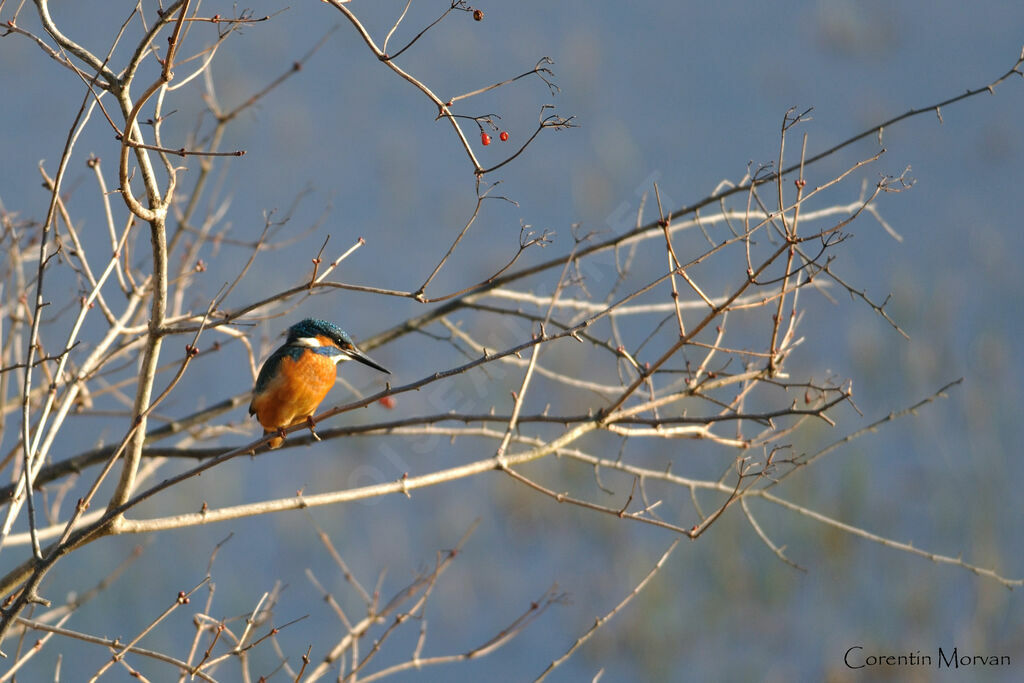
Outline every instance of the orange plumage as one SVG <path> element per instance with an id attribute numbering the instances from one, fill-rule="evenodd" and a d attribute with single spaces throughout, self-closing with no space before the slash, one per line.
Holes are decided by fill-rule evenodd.
<path id="1" fill-rule="evenodd" d="M 306 350 L 296 359 L 286 356 L 279 361 L 276 372 L 263 391 L 254 395 L 250 408 L 267 433 L 304 422 L 313 415 L 334 384 L 336 377 L 336 365 L 328 357 Z M 278 448 L 284 441 L 279 435 L 269 442 L 270 448 Z"/>
<path id="2" fill-rule="evenodd" d="M 311 418 L 334 384 L 336 377 L 336 364 L 351 358 L 383 372 L 389 372 L 360 351 L 345 332 L 331 323 L 307 318 L 289 328 L 287 341 L 266 360 L 258 376 L 249 408 L 250 415 L 255 415 L 267 434 L 285 429 L 307 421 L 313 429 Z M 283 436 L 276 436 L 269 443 L 270 448 L 279 448 L 283 442 Z"/>

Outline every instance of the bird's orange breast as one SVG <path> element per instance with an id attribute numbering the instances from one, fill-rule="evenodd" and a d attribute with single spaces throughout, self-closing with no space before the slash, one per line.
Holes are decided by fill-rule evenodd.
<path id="1" fill-rule="evenodd" d="M 261 425 L 268 431 L 290 426 L 312 415 L 334 384 L 336 376 L 336 366 L 330 359 L 322 355 L 306 351 L 296 361 L 287 356 L 281 360 L 274 377 L 262 392 L 253 397 L 252 407 Z"/>

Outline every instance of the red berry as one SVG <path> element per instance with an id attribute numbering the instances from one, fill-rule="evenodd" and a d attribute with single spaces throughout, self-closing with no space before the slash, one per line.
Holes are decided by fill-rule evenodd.
<path id="1" fill-rule="evenodd" d="M 481 141 L 482 145 L 486 146 L 490 144 L 491 140 L 490 135 L 485 132 L 481 132 Z"/>
<path id="2" fill-rule="evenodd" d="M 384 408 L 389 409 L 393 409 L 395 406 L 395 400 L 391 395 L 385 396 L 379 399 L 378 401 Z"/>
<path id="3" fill-rule="evenodd" d="M 501 131 L 500 135 L 499 135 L 501 142 L 505 142 L 509 139 L 509 135 L 507 131 Z"/>

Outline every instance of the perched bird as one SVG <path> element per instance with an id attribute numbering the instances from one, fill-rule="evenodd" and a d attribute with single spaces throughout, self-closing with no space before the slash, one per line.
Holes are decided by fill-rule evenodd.
<path id="1" fill-rule="evenodd" d="M 278 448 L 283 442 L 285 429 L 306 421 L 316 437 L 312 416 L 335 382 L 337 363 L 352 359 L 386 373 L 390 372 L 367 356 L 356 347 L 349 335 L 332 323 L 315 319 L 306 319 L 288 328 L 286 342 L 265 361 L 258 376 L 249 408 L 249 415 L 255 414 L 265 433 L 279 432 L 269 443 L 270 448 Z"/>

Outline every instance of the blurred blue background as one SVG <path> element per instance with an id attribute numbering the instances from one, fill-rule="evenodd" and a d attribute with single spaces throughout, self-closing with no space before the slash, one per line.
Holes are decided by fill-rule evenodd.
<path id="1" fill-rule="evenodd" d="M 888 118 L 986 84 L 1010 69 L 1024 44 L 1024 6 L 1003 2 L 936 2 L 606 3 L 526 1 L 483 5 L 484 22 L 461 15 L 447 19 L 398 60 L 445 98 L 529 70 L 542 55 L 553 57 L 557 97 L 531 78 L 470 101 L 461 113 L 498 113 L 512 140 L 476 150 L 488 166 L 531 133 L 541 104 L 551 102 L 580 127 L 543 135 L 517 160 L 493 175 L 513 204 L 489 202 L 465 245 L 433 287 L 445 293 L 491 274 L 516 249 L 521 223 L 557 232 L 553 246 L 524 256 L 528 264 L 570 251 L 570 225 L 607 232 L 625 230 L 654 180 L 675 209 L 777 157 L 781 121 L 786 109 L 814 107 L 808 149 L 817 152 Z M 786 497 L 866 530 L 1018 578 L 1024 576 L 1021 395 L 1022 223 L 1024 84 L 1018 76 L 985 95 L 912 119 L 884 131 L 885 155 L 863 177 L 912 169 L 914 189 L 880 200 L 882 215 L 905 239 L 895 242 L 868 216 L 852 225 L 835 268 L 878 302 L 893 293 L 889 311 L 911 338 L 907 342 L 860 301 L 806 296 L 805 343 L 789 362 L 792 376 L 849 377 L 863 418 L 850 409 L 837 410 L 838 429 L 811 428 L 794 445 L 811 451 L 963 377 L 947 398 L 855 442 L 786 484 Z M 342 630 L 304 574 L 308 566 L 357 619 L 362 608 L 315 535 L 310 516 L 327 532 L 360 581 L 391 595 L 479 518 L 481 524 L 431 597 L 426 655 L 466 652 L 502 629 L 554 583 L 572 602 L 553 607 L 506 647 L 480 660 L 397 677 L 454 680 L 531 680 L 632 589 L 673 539 L 669 533 L 554 503 L 497 473 L 390 498 L 158 534 L 108 593 L 85 606 L 67 626 L 100 635 L 129 637 L 204 575 L 212 547 L 233 532 L 214 564 L 213 616 L 243 616 L 277 580 L 286 586 L 274 621 L 310 616 L 277 637 L 293 666 L 311 643 L 315 662 Z M 264 255 L 225 305 L 238 306 L 297 283 L 328 231 L 332 255 L 362 236 L 368 242 L 337 271 L 337 280 L 400 289 L 417 288 L 474 208 L 473 172 L 450 130 L 425 99 L 371 56 L 351 26 L 322 2 L 253 3 L 254 15 L 275 15 L 225 41 L 211 71 L 221 105 L 230 109 L 286 70 L 335 24 L 342 24 L 303 70 L 230 126 L 221 148 L 248 152 L 214 167 L 230 204 L 231 238 L 255 240 L 270 210 L 282 213 L 307 189 L 283 234 L 300 234 L 327 211 L 324 228 L 284 250 Z M 763 527 L 807 573 L 780 563 L 734 508 L 698 542 L 681 544 L 654 582 L 553 675 L 553 680 L 684 680 L 859 680 L 866 672 L 846 669 L 842 654 L 853 645 L 884 654 L 935 654 L 938 648 L 1012 656 L 1013 667 L 970 672 L 983 680 L 1019 680 L 1024 672 L 1024 618 L 1018 593 L 961 569 L 875 545 L 754 500 Z M 479 458 L 484 441 L 409 445 L 349 439 L 228 464 L 151 503 L 140 516 L 359 485 Z M 0 197 L 7 211 L 41 219 L 48 201 L 36 168 L 41 158 L 52 175 L 83 93 L 82 83 L 20 35 L 0 39 Z M 160 413 L 174 418 L 247 389 L 253 378 L 238 344 L 201 359 Z M 78 145 L 65 185 L 81 231 L 100 246 L 107 239 L 86 155 L 100 155 L 112 185 L 118 145 L 98 114 Z M 333 292 L 306 301 L 294 317 L 314 314 L 339 321 L 360 340 L 426 309 L 407 300 Z M 95 584 L 142 540 L 104 539 L 57 566 L 45 591 L 52 600 Z M 131 3 L 53 3 L 54 17 L 72 38 L 104 55 Z M 406 338 L 372 354 L 404 383 L 449 366 L 424 353 L 424 338 Z M 117 440 L 127 420 L 77 415 L 53 457 L 60 460 L 98 439 Z M 168 101 L 167 146 L 184 145 L 203 107 L 199 81 Z M 241 268 L 249 252 L 223 245 L 188 306 L 197 311 Z M 59 652 L 91 672 L 107 658 L 100 649 L 58 640 L 40 652 L 36 671 L 50 671 Z M 191 614 L 182 609 L 142 644 L 183 655 L 192 636 Z M 379 42 L 403 2 L 351 4 Z M 811 169 L 817 183 L 878 149 L 872 138 Z M 454 385 L 405 400 L 438 410 L 459 407 L 471 390 Z M 447 3 L 417 1 L 393 42 L 400 45 Z M 400 661 L 415 647 L 417 625 L 388 641 L 381 663 Z M 876 668 L 869 675 L 932 681 L 947 671 Z M 254 329 L 252 336 L 264 357 L 287 318 Z M 381 386 L 370 370 L 347 368 L 345 378 L 369 391 Z M 73 279 L 54 275 L 50 299 L 78 296 Z M 273 669 L 272 651 L 251 654 L 258 673 Z M 26 6 L 18 23 L 37 32 L 37 21 Z M 13 447 L 15 426 L 9 414 L 2 446 Z M 204 3 L 204 13 L 230 14 L 230 7 Z M 351 420 L 384 419 L 377 406 Z M 193 47 L 214 35 L 197 26 Z M 849 184 L 842 201 L 854 201 L 859 186 Z M 5 549 L 4 570 L 19 553 Z M 242 409 L 225 420 L 244 425 Z"/>

